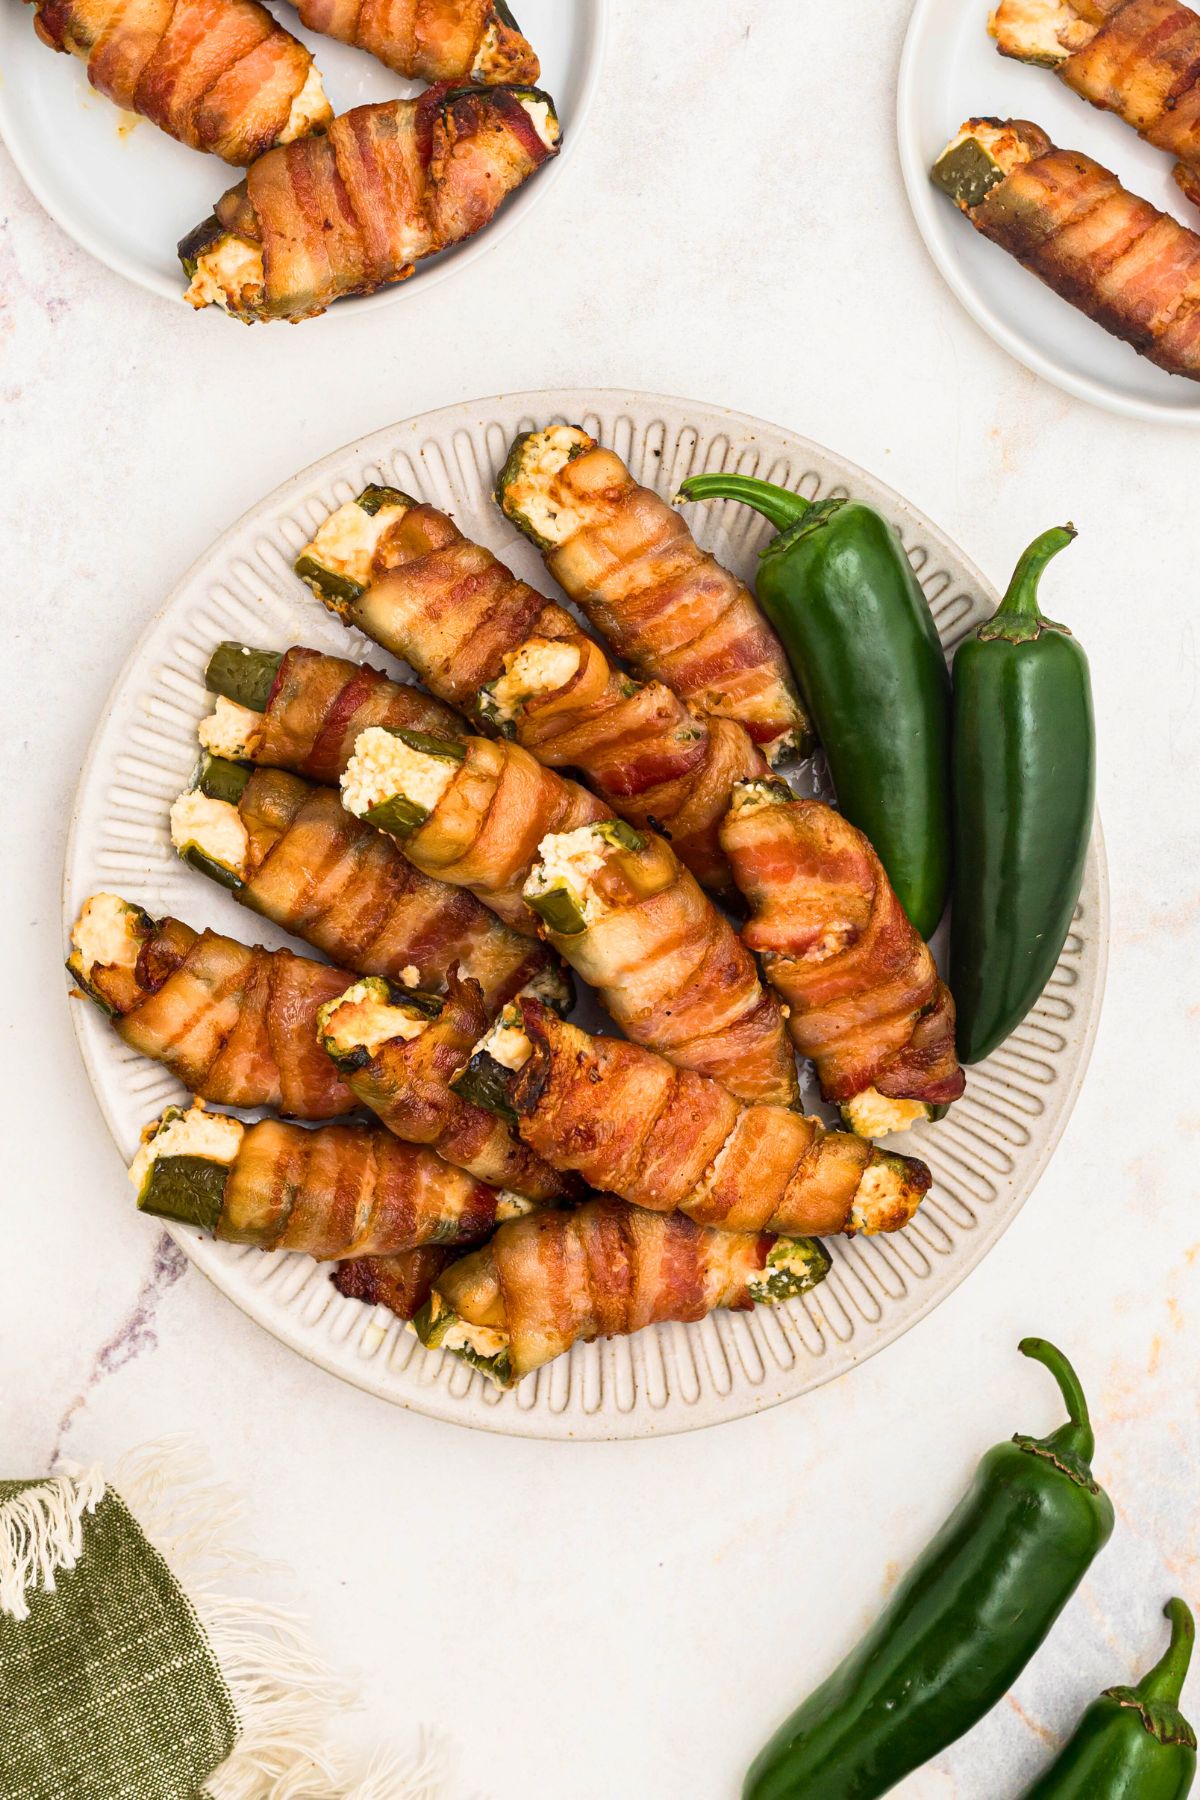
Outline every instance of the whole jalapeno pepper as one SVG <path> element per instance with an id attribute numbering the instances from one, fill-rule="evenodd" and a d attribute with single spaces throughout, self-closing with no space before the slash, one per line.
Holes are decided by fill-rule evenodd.
<path id="1" fill-rule="evenodd" d="M 1093 818 L 1095 770 L 1093 711 L 1087 657 L 1068 629 L 1044 617 L 1038 606 L 1038 586 L 1045 567 L 1076 535 L 1068 525 L 1045 532 L 1024 552 L 998 611 L 960 644 L 954 658 L 953 763 L 955 861 L 949 983 L 957 1008 L 957 1049 L 965 1064 L 982 1060 L 1016 1028 L 1040 996 L 1062 950 L 1077 905 Z"/>
<path id="2" fill-rule="evenodd" d="M 761 552 L 756 596 L 784 645 L 827 759 L 840 809 L 872 843 L 913 926 L 928 939 L 944 911 L 950 879 L 950 684 L 945 657 L 927 601 L 894 527 L 876 511 L 854 500 L 809 501 L 789 490 L 753 478 L 713 472 L 684 481 L 679 496 L 686 500 L 735 499 L 762 513 L 779 531 Z"/>
<path id="3" fill-rule="evenodd" d="M 1055 1763 L 1025 1793 L 1022 1800 L 1183 1800 L 1192 1788 L 1197 1763 L 1195 1733 L 1177 1705 L 1192 1654 L 1195 1631 L 1191 1613 L 1182 1599 L 1174 1598 L 1163 1609 L 1171 1624 L 1170 1643 L 1162 1658 L 1135 1686 L 1107 1689 L 1086 1711 Z"/>
<path id="4" fill-rule="evenodd" d="M 1068 1408 L 1069 1420 L 1044 1440 L 1018 1435 L 986 1453 L 966 1496 L 924 1552 L 865 1638 L 784 1724 L 753 1763 L 743 1787 L 744 1800 L 874 1800 L 973 1726 L 1010 1689 L 1114 1528 L 1113 1505 L 1091 1475 L 1093 1436 L 1083 1391 L 1067 1359 L 1046 1341 L 1030 1337 L 1018 1347 L 1053 1373 Z"/>

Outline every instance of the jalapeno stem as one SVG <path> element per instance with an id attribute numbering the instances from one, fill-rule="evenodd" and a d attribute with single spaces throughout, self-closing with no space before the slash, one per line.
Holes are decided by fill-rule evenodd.
<path id="1" fill-rule="evenodd" d="M 709 472 L 688 478 L 682 483 L 677 499 L 689 501 L 702 501 L 714 499 L 731 499 L 747 504 L 757 511 L 781 532 L 799 523 L 808 513 L 812 503 L 795 492 L 755 478 L 720 472 Z"/>
<path id="2" fill-rule="evenodd" d="M 1175 1703 L 1179 1700 L 1192 1657 L 1195 1634 L 1193 1615 L 1182 1598 L 1175 1597 L 1168 1601 L 1163 1611 L 1171 1624 L 1171 1638 L 1167 1649 L 1157 1664 L 1138 1682 L 1134 1691 L 1139 1699 L 1145 1701 L 1157 1700 Z"/>
<path id="3" fill-rule="evenodd" d="M 993 618 L 980 627 L 978 635 L 983 641 L 1001 636 L 1012 643 L 1037 638 L 1042 629 L 1066 630 L 1045 617 L 1039 606 L 1039 586 L 1042 575 L 1049 562 L 1078 536 L 1075 527 L 1069 523 L 1062 527 L 1051 528 L 1033 541 L 1021 555 L 1004 597 Z"/>
<path id="4" fill-rule="evenodd" d="M 1064 1354 L 1044 1339 L 1030 1337 L 1021 1340 L 1018 1346 L 1020 1353 L 1037 1361 L 1047 1368 L 1057 1382 L 1069 1415 L 1068 1422 L 1046 1438 L 1037 1441 L 1039 1447 L 1054 1456 L 1067 1455 L 1089 1464 L 1096 1446 L 1087 1401 L 1075 1371 Z"/>

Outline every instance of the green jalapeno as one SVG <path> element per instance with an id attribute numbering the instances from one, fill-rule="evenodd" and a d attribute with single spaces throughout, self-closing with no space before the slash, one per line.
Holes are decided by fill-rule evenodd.
<path id="1" fill-rule="evenodd" d="M 1075 536 L 1073 526 L 1046 531 L 1023 553 L 998 612 L 961 643 L 954 658 L 953 759 L 955 859 L 949 982 L 957 1007 L 957 1049 L 962 1062 L 977 1063 L 1014 1031 L 1040 996 L 1063 948 L 1078 899 L 1093 819 L 1095 772 L 1094 720 L 1087 657 L 1068 629 L 1044 617 L 1038 606 L 1038 585 L 1045 567 Z"/>
<path id="2" fill-rule="evenodd" d="M 255 649 L 235 641 L 227 640 L 221 643 L 213 653 L 206 668 L 205 681 L 210 690 L 247 709 L 262 713 L 267 710 L 284 654 Z"/>
<path id="3" fill-rule="evenodd" d="M 1196 1767 L 1196 1736 L 1177 1705 L 1192 1654 L 1195 1625 L 1186 1603 L 1175 1597 L 1163 1609 L 1171 1624 L 1170 1643 L 1161 1660 L 1134 1686 L 1108 1689 L 1088 1707 L 1055 1763 L 1025 1792 L 1024 1800 L 1183 1800 L 1192 1788 Z"/>
<path id="4" fill-rule="evenodd" d="M 913 926 L 929 938 L 944 911 L 950 879 L 950 687 L 945 658 L 926 598 L 895 530 L 876 510 L 853 500 L 808 501 L 796 493 L 749 477 L 710 472 L 684 481 L 679 497 L 691 501 L 734 498 L 762 513 L 779 531 L 761 552 L 756 596 L 784 645 L 826 756 L 841 811 L 870 839 Z"/>
<path id="5" fill-rule="evenodd" d="M 973 1726 L 1009 1690 L 1114 1528 L 1113 1506 L 1091 1475 L 1094 1442 L 1086 1401 L 1075 1373 L 1062 1353 L 1041 1339 L 1024 1339 L 1018 1348 L 1047 1367 L 1059 1384 L 1070 1419 L 1042 1441 L 1019 1435 L 986 1453 L 971 1488 L 911 1571 L 866 1637 L 785 1723 L 751 1766 L 743 1790 L 744 1800 L 874 1800 Z"/>
<path id="6" fill-rule="evenodd" d="M 194 1226 L 210 1234 L 216 1234 L 224 1206 L 224 1195 L 230 1171 L 228 1164 L 200 1156 L 185 1154 L 155 1158 L 137 1200 L 139 1210 L 180 1223 Z"/>

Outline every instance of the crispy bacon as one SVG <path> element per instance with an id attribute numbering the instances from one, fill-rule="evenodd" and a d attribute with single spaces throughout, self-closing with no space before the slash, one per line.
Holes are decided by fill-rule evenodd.
<path id="1" fill-rule="evenodd" d="M 401 1142 L 383 1128 L 328 1124 L 311 1130 L 270 1118 L 247 1127 L 225 1184 L 222 1209 L 213 1235 L 225 1241 L 252 1244 L 261 1249 L 301 1251 L 321 1260 L 391 1255 L 425 1245 L 477 1242 L 489 1234 L 497 1222 L 498 1193 L 425 1149 Z"/>
<path id="2" fill-rule="evenodd" d="M 1055 149 L 1036 127 L 1017 121 L 1019 128 L 1047 147 L 998 183 L 967 213 L 977 230 L 1013 255 L 1058 294 L 1166 371 L 1200 380 L 1200 236 L 1124 189 L 1116 176 L 1083 153 Z"/>
<path id="3" fill-rule="evenodd" d="M 1200 15 L 1179 0 L 1092 0 L 1092 4 L 1078 4 L 1074 9 L 1099 28 L 1087 43 L 1067 57 L 1055 71 L 1074 92 L 1100 109 L 1113 111 L 1136 129 L 1143 138 L 1177 158 L 1176 179 L 1188 194 L 1200 177 Z"/>
<path id="4" fill-rule="evenodd" d="M 73 52 L 87 60 L 90 83 L 122 108 L 145 116 L 165 132 L 194 149 L 213 152 L 239 167 L 248 165 L 288 135 L 293 107 L 314 68 L 311 53 L 279 24 L 257 0 L 35 0 L 37 34 L 54 49 Z M 322 127 L 332 115 L 328 106 L 314 108 L 306 130 Z"/>
<path id="5" fill-rule="evenodd" d="M 537 56 L 504 7 L 491 0 L 294 0 L 305 26 L 372 53 L 398 74 L 430 82 L 477 80 L 496 82 L 534 82 L 541 71 Z"/>
<path id="6" fill-rule="evenodd" d="M 733 806 L 722 828 L 721 840 L 753 916 L 742 932 L 743 942 L 760 956 L 767 978 L 787 1004 L 789 1029 L 799 1053 L 814 1060 L 825 1099 L 845 1102 L 871 1086 L 887 1096 L 943 1104 L 960 1097 L 965 1081 L 955 1053 L 953 1000 L 938 975 L 929 949 L 910 924 L 871 845 L 846 819 L 818 801 L 790 799 L 779 803 Z"/>
<path id="7" fill-rule="evenodd" d="M 436 1280 L 462 1254 L 459 1249 L 430 1245 L 391 1256 L 358 1258 L 342 1262 L 331 1275 L 332 1283 L 343 1296 L 360 1300 L 369 1305 L 383 1306 L 403 1320 L 411 1320 L 429 1300 Z"/>
<path id="8" fill-rule="evenodd" d="M 283 657 L 266 707 L 245 748 L 246 759 L 265 766 L 287 769 L 320 783 L 336 783 L 350 758 L 358 735 L 370 725 L 415 730 L 455 739 L 465 734 L 467 726 L 457 714 L 412 685 L 395 682 L 378 670 L 308 648 L 292 647 Z"/>
<path id="9" fill-rule="evenodd" d="M 550 963 L 548 951 L 507 928 L 466 892 L 429 879 L 412 866 L 386 836 L 359 822 L 342 808 L 336 790 L 314 787 L 285 771 L 258 769 L 251 776 L 238 805 L 249 839 L 249 865 L 236 898 L 358 973 L 400 978 L 411 965 L 421 987 L 440 988 L 452 963 L 479 982 L 489 1005 L 499 1004 Z"/>
<path id="10" fill-rule="evenodd" d="M 727 1230 L 771 1230 L 790 1235 L 832 1236 L 851 1230 L 893 1230 L 904 1226 L 931 1183 L 928 1169 L 914 1159 L 884 1156 L 863 1139 L 826 1128 L 783 1105 L 743 1105 L 717 1081 L 675 1067 L 664 1058 L 630 1042 L 592 1037 L 529 1000 L 520 1002 L 523 1026 L 533 1048 L 509 1089 L 523 1139 L 555 1166 L 576 1171 L 593 1187 L 654 1211 L 681 1211 L 698 1223 Z M 896 1192 L 876 1215 L 855 1220 L 855 1204 L 865 1179 L 884 1166 L 897 1175 Z"/>
<path id="11" fill-rule="evenodd" d="M 545 1203 L 570 1197 L 578 1191 L 578 1183 L 554 1170 L 514 1135 L 505 1121 L 453 1093 L 449 1082 L 467 1062 L 473 1046 L 487 1029 L 489 1013 L 477 982 L 462 979 L 451 969 L 442 1010 L 418 1037 L 407 1040 L 397 1037 L 364 1054 L 361 1066 L 347 1069 L 345 1077 L 354 1099 L 371 1109 L 398 1137 L 433 1148 L 447 1161 L 494 1185 Z"/>
<path id="12" fill-rule="evenodd" d="M 634 1042 L 658 1050 L 679 1067 L 716 1078 L 741 1099 L 791 1105 L 798 1097 L 796 1069 L 779 1003 L 762 983 L 756 963 L 723 913 L 717 910 L 662 838 L 644 833 L 635 848 L 612 846 L 590 887 L 598 908 L 584 930 L 563 935 L 546 926 L 546 938 L 598 993 L 615 1020 Z"/>
<path id="13" fill-rule="evenodd" d="M 597 1198 L 570 1212 L 548 1212 L 503 1225 L 485 1248 L 456 1263 L 435 1281 L 435 1289 L 462 1318 L 507 1332 L 512 1382 L 568 1351 L 574 1343 L 634 1333 L 658 1322 L 696 1322 L 717 1309 L 746 1310 L 754 1305 L 748 1284 L 764 1267 L 777 1238 L 770 1234 L 707 1230 L 678 1214 L 661 1215 L 608 1198 Z"/>

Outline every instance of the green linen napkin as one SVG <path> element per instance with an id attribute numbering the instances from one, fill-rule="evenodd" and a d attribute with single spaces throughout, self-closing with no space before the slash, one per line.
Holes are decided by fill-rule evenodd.
<path id="1" fill-rule="evenodd" d="M 237 1510 L 229 1492 L 198 1480 L 196 1460 L 176 1446 L 158 1446 L 125 1461 L 109 1485 L 97 1468 L 30 1481 L 0 1482 L 0 1800 L 434 1800 L 440 1785 L 436 1756 L 426 1747 L 415 1766 L 378 1765 L 359 1782 L 347 1786 L 324 1741 L 328 1726 L 349 1696 L 319 1663 L 294 1617 L 258 1599 L 228 1597 L 253 1574 L 253 1560 L 228 1549 L 229 1526 Z"/>

